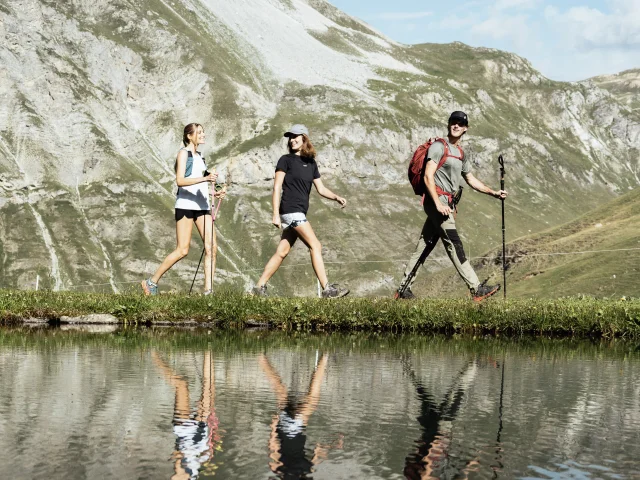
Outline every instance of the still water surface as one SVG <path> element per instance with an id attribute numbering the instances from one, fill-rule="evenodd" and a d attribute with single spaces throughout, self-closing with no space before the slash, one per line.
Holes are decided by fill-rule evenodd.
<path id="1" fill-rule="evenodd" d="M 317 479 L 520 478 L 640 478 L 640 354 L 635 343 L 593 343 L 567 340 L 510 340 L 408 336 L 344 335 L 305 335 L 280 333 L 155 330 L 121 330 L 99 333 L 44 329 L 0 329 L 0 477 L 15 479 L 163 479 L 215 478 L 223 479 L 312 478 Z"/>

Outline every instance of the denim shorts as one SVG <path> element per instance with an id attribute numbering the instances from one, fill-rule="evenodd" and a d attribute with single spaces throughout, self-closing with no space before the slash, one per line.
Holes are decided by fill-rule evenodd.
<path id="1" fill-rule="evenodd" d="M 298 226 L 307 222 L 308 221 L 305 214 L 301 212 L 294 212 L 296 213 L 280 214 L 281 226 L 283 230 L 290 228 L 294 228 Z"/>

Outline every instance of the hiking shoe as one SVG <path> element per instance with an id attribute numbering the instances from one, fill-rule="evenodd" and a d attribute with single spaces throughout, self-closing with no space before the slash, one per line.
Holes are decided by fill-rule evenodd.
<path id="1" fill-rule="evenodd" d="M 472 295 L 472 299 L 476 302 L 480 302 L 485 299 L 493 295 L 500 290 L 501 287 L 500 284 L 493 286 L 482 283 L 478 287 Z"/>
<path id="2" fill-rule="evenodd" d="M 338 298 L 346 296 L 350 292 L 349 289 L 339 287 L 338 284 L 327 284 L 326 288 L 322 292 L 322 298 Z"/>
<path id="3" fill-rule="evenodd" d="M 154 296 L 158 294 L 158 285 L 152 282 L 150 278 L 145 280 L 141 281 L 141 286 L 143 290 L 145 295 L 150 296 Z"/>
<path id="4" fill-rule="evenodd" d="M 396 298 L 399 299 L 412 300 L 417 298 L 410 288 L 408 288 L 401 294 L 396 293 L 398 294 Z"/>
<path id="5" fill-rule="evenodd" d="M 206 290 L 203 292 L 203 296 L 208 296 L 213 294 L 212 290 Z"/>
<path id="6" fill-rule="evenodd" d="M 266 285 L 258 286 L 256 285 L 252 290 L 252 295 L 262 297 L 267 297 L 267 287 Z"/>

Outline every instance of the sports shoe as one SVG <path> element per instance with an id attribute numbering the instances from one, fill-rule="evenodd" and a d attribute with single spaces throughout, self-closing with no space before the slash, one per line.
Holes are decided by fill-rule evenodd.
<path id="1" fill-rule="evenodd" d="M 402 294 L 398 294 L 396 298 L 399 299 L 412 300 L 417 298 L 410 288 L 406 288 Z"/>
<path id="2" fill-rule="evenodd" d="M 213 294 L 212 290 L 208 289 L 210 290 L 206 290 L 203 292 L 203 296 L 208 296 Z"/>
<path id="3" fill-rule="evenodd" d="M 477 288 L 472 294 L 472 299 L 476 302 L 480 302 L 485 299 L 493 295 L 500 290 L 501 287 L 500 284 L 493 286 L 482 283 Z"/>
<path id="4" fill-rule="evenodd" d="M 262 297 L 267 297 L 267 287 L 266 285 L 258 286 L 256 285 L 252 290 L 252 295 Z"/>
<path id="5" fill-rule="evenodd" d="M 150 278 L 145 280 L 141 281 L 141 286 L 143 290 L 145 295 L 150 296 L 154 296 L 158 294 L 158 285 L 152 282 Z"/>
<path id="6" fill-rule="evenodd" d="M 349 289 L 339 287 L 338 284 L 327 284 L 327 285 L 322 292 L 322 298 L 338 298 L 346 296 L 350 292 Z"/>

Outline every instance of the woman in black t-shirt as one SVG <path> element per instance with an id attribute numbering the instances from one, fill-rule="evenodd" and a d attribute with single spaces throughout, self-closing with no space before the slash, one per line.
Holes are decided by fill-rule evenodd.
<path id="1" fill-rule="evenodd" d="M 337 202 L 344 208 L 346 204 L 346 200 L 332 192 L 323 185 L 315 160 L 316 152 L 309 139 L 308 130 L 304 125 L 295 125 L 283 135 L 288 138 L 289 154 L 282 156 L 277 163 L 272 197 L 273 207 L 273 217 L 272 222 L 275 227 L 284 229 L 276 252 L 266 265 L 263 273 L 253 291 L 255 295 L 266 296 L 266 284 L 283 262 L 296 240 L 300 238 L 310 250 L 312 265 L 323 289 L 322 298 L 335 298 L 347 295 L 350 291 L 335 284 L 329 285 L 321 252 L 321 245 L 306 217 L 309 205 L 309 197 L 312 184 L 321 196 Z"/>

